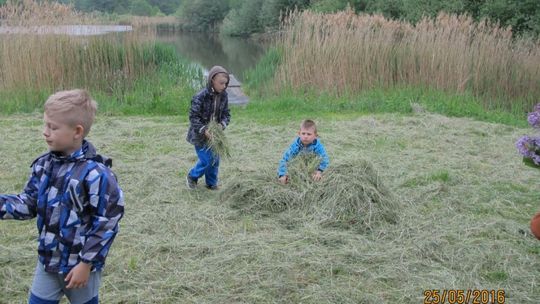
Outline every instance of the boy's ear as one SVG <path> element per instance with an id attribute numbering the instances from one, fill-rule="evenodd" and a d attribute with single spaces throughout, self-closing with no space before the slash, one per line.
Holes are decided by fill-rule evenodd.
<path id="1" fill-rule="evenodd" d="M 84 127 L 81 125 L 76 125 L 75 130 L 75 136 L 78 140 L 80 138 L 82 139 L 84 135 Z"/>

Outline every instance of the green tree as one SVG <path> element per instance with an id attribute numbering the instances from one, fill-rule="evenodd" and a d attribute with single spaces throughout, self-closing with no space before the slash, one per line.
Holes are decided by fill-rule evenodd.
<path id="1" fill-rule="evenodd" d="M 365 10 L 367 13 L 377 13 L 382 14 L 388 18 L 397 19 L 401 19 L 404 14 L 404 5 L 403 0 L 370 0 L 366 1 Z"/>
<path id="2" fill-rule="evenodd" d="M 346 8 L 348 4 L 351 8 L 352 6 L 350 2 L 352 1 L 344 0 L 319 0 L 317 1 L 313 1 L 312 5 L 311 3 L 311 7 L 314 11 L 321 12 L 335 12 L 340 11 L 346 9 Z"/>
<path id="3" fill-rule="evenodd" d="M 247 0 L 249 1 L 244 1 L 240 7 L 231 9 L 225 18 L 221 30 L 224 34 L 234 36 L 246 36 L 258 32 L 262 32 L 263 29 L 260 22 L 259 13 L 260 9 L 264 2 L 264 0 Z"/>
<path id="4" fill-rule="evenodd" d="M 160 11 L 167 15 L 170 15 L 175 13 L 180 6 L 181 4 L 181 0 L 148 0 L 151 6 L 158 7 Z"/>
<path id="5" fill-rule="evenodd" d="M 463 12 L 468 14 L 472 16 L 473 18 L 478 19 L 481 13 L 481 9 L 484 4 L 485 4 L 486 0 L 462 0 L 463 2 Z"/>
<path id="6" fill-rule="evenodd" d="M 418 22 L 421 18 L 425 16 L 430 17 L 436 17 L 439 13 L 444 12 L 451 14 L 454 13 L 459 14 L 464 13 L 464 3 L 461 1 L 450 1 L 428 0 L 404 0 L 403 3 L 402 18 L 413 23 Z"/>
<path id="7" fill-rule="evenodd" d="M 157 8 L 152 7 L 146 0 L 134 0 L 131 4 L 130 10 L 132 15 L 143 16 L 152 16 L 156 14 L 159 9 Z"/>
<path id="8" fill-rule="evenodd" d="M 199 31 L 216 31 L 229 10 L 229 5 L 227 0 L 184 0 L 177 13 L 177 14 L 184 24 L 187 29 Z"/>
<path id="9" fill-rule="evenodd" d="M 519 35 L 540 35 L 540 0 L 488 0 L 480 7 L 480 17 L 486 17 L 499 22 L 504 26 L 512 26 L 513 32 Z"/>
<path id="10" fill-rule="evenodd" d="M 277 27 L 280 23 L 280 16 L 290 10 L 296 9 L 301 10 L 309 8 L 311 3 L 309 0 L 267 0 L 263 2 L 263 3 L 259 17 L 261 26 L 266 29 L 267 28 L 273 28 Z"/>
<path id="11" fill-rule="evenodd" d="M 125 10 L 131 6 L 131 0 L 119 0 L 115 1 L 103 0 L 74 0 L 73 3 L 76 9 L 87 12 L 96 11 L 104 12 L 109 13 L 122 13 L 127 11 Z"/>

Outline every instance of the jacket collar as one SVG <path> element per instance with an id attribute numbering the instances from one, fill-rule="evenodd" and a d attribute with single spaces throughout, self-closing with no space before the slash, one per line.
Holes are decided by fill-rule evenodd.
<path id="1" fill-rule="evenodd" d="M 101 155 L 97 154 L 95 147 L 89 142 L 83 139 L 83 143 L 80 149 L 74 152 L 68 156 L 64 156 L 54 152 L 48 152 L 43 154 L 34 160 L 30 166 L 33 167 L 36 162 L 41 159 L 46 158 L 46 159 L 58 162 L 75 162 L 81 160 L 92 160 L 101 163 L 110 168 L 112 167 L 112 159 Z"/>
<path id="2" fill-rule="evenodd" d="M 67 156 L 62 155 L 56 152 L 49 152 L 51 157 L 54 161 L 69 162 L 75 162 L 81 160 L 90 159 L 94 159 L 97 155 L 95 147 L 89 142 L 84 139 L 81 148 Z"/>

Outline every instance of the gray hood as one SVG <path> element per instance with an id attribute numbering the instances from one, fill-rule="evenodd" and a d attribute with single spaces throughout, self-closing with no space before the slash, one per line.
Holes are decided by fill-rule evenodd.
<path id="1" fill-rule="evenodd" d="M 228 88 L 229 81 L 230 79 L 229 74 L 226 69 L 220 66 L 213 66 L 210 70 L 208 74 L 208 76 L 207 87 L 210 92 L 213 92 L 212 85 L 212 80 L 217 74 L 222 73 L 226 74 L 227 80 L 226 88 L 227 86 Z"/>

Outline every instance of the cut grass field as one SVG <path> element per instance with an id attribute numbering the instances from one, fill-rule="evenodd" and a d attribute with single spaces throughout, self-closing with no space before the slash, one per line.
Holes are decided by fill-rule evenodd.
<path id="1" fill-rule="evenodd" d="M 230 177 L 237 173 L 254 174 L 276 168 L 282 153 L 294 138 L 299 120 L 271 124 L 251 120 L 240 108 L 233 108 L 233 121 L 225 132 L 232 147 L 231 158 L 221 163 L 222 191 L 209 191 L 203 188 L 188 192 L 184 176 L 196 160 L 193 147 L 184 140 L 188 125 L 185 117 L 172 116 L 146 117 L 137 116 L 99 117 L 89 137 L 100 153 L 111 157 L 126 199 L 126 213 L 118 236 L 109 255 L 100 296 L 103 303 L 423 303 L 425 290 L 462 289 L 505 290 L 506 303 L 536 303 L 539 297 L 540 242 L 531 235 L 528 228 L 529 220 L 540 207 L 539 172 L 523 165 L 513 144 L 520 135 L 531 133 L 530 129 L 431 114 L 380 114 L 341 118 L 311 116 L 319 123 L 319 132 L 333 163 L 352 163 L 360 158 L 372 164 L 399 204 L 398 223 L 378 225 L 369 231 L 327 227 L 308 221 L 290 226 L 288 213 L 241 213 L 230 204 L 219 200 Z M 3 116 L 0 120 L 0 193 L 20 193 L 26 181 L 31 161 L 47 149 L 41 135 L 41 114 Z M 36 228 L 34 220 L 24 222 L 0 221 L 0 303 L 25 303 L 36 260 Z"/>

